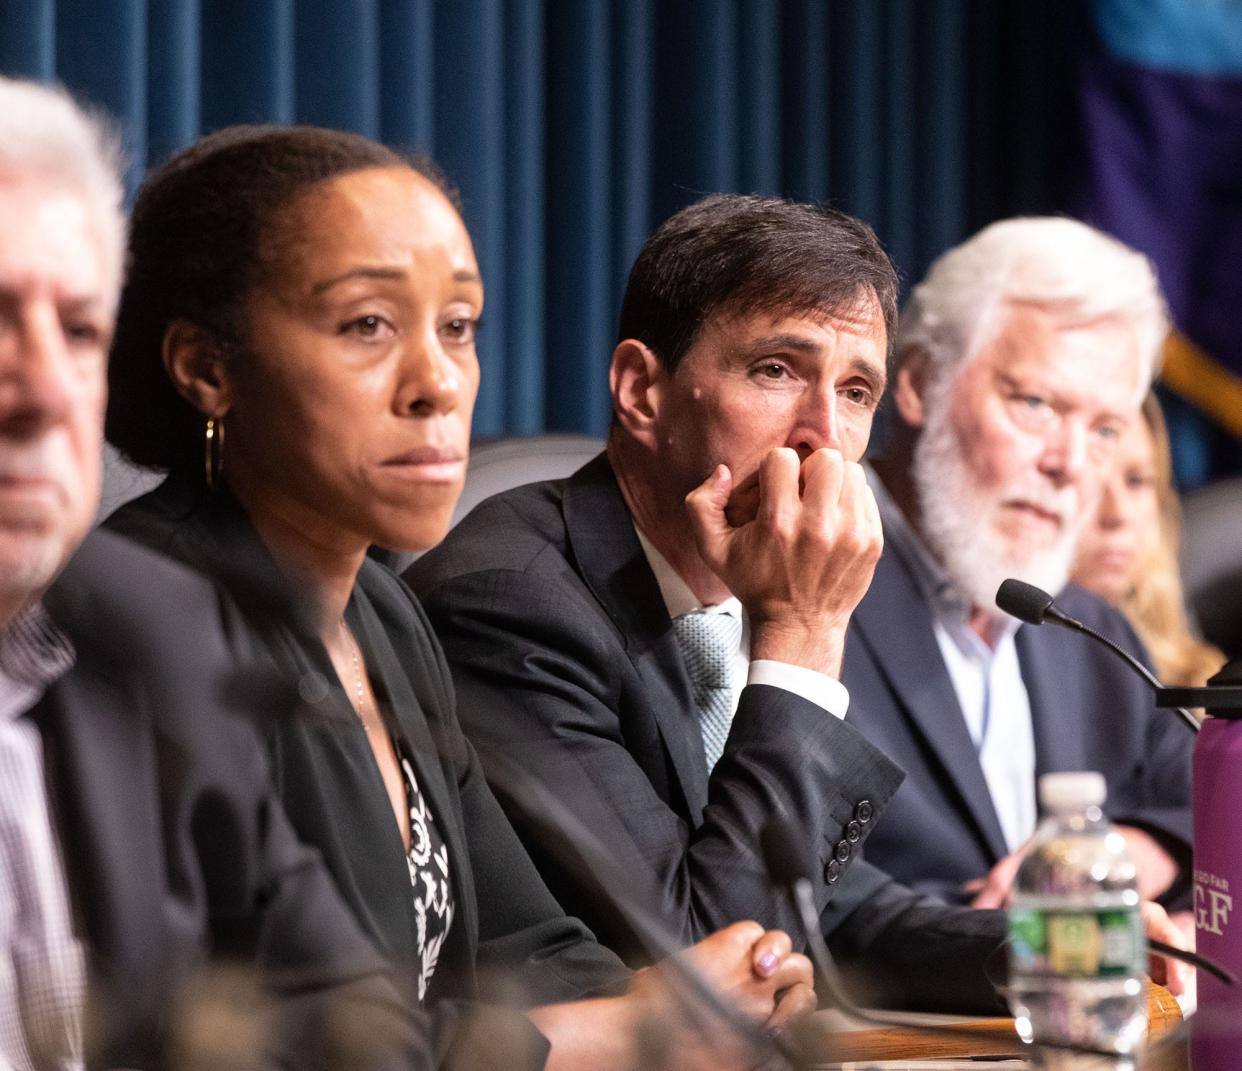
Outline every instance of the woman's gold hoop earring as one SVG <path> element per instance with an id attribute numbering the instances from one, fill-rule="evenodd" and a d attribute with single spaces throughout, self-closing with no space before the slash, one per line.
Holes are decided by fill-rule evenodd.
<path id="1" fill-rule="evenodd" d="M 204 441 L 205 447 L 205 478 L 208 489 L 214 490 L 219 482 L 223 470 L 224 458 L 224 422 L 222 418 L 217 419 L 207 418 L 205 425 Z"/>

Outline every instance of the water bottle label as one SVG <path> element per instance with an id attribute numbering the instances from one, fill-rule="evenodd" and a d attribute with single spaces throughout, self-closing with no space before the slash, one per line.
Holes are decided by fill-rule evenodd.
<path id="1" fill-rule="evenodd" d="M 1145 967 L 1145 941 L 1142 920 L 1137 910 L 1125 909 L 1093 910 L 1043 910 L 1016 906 L 1010 909 L 1010 936 L 1014 972 L 1021 974 L 1047 974 L 1065 977 L 1108 977 L 1140 975 Z"/>

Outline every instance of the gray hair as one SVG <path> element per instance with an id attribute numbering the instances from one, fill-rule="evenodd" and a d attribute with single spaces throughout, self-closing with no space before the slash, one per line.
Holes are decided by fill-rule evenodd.
<path id="1" fill-rule="evenodd" d="M 1022 217 L 995 222 L 935 260 L 921 284 L 915 287 L 901 315 L 894 349 L 899 364 L 912 349 L 923 349 L 930 359 L 934 380 L 941 381 L 952 368 L 973 357 L 1004 328 L 1006 306 L 1016 302 L 1035 304 L 1061 313 L 1072 322 L 1084 324 L 1107 318 L 1123 320 L 1134 328 L 1145 367 L 1144 392 L 1159 368 L 1161 347 L 1169 328 L 1167 308 L 1153 267 L 1147 257 L 1106 234 L 1074 219 L 1055 217 Z"/>
<path id="2" fill-rule="evenodd" d="M 110 298 L 114 305 L 119 293 L 125 244 L 121 142 L 111 123 L 103 115 L 82 109 L 64 89 L 0 76 L 0 179 L 34 180 L 54 190 L 69 190 L 82 198 L 94 217 L 109 270 Z"/>

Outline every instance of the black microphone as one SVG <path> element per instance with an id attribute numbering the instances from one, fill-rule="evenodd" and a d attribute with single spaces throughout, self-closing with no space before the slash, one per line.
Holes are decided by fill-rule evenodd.
<path id="1" fill-rule="evenodd" d="M 1003 581 L 996 594 L 996 606 L 1006 613 L 1028 624 L 1040 625 L 1048 621 L 1087 635 L 1104 645 L 1138 674 L 1155 690 L 1160 691 L 1164 686 L 1143 664 L 1111 640 L 1056 607 L 1053 597 L 1041 589 L 1023 581 L 1011 578 Z M 1191 730 L 1197 733 L 1201 727 L 1199 722 L 1185 707 L 1174 708 Z"/>

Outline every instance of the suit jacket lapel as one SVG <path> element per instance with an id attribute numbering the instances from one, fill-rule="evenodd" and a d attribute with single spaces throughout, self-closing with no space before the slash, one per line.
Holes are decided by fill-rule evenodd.
<path id="1" fill-rule="evenodd" d="M 133 1033 L 123 1022 L 151 1022 L 152 1009 L 167 996 L 158 992 L 164 959 L 171 951 L 163 916 L 166 880 L 155 747 L 148 726 L 149 712 L 136 708 L 137 697 L 123 694 L 113 682 L 80 663 L 50 689 L 36 710 L 58 802 L 58 825 L 74 907 L 90 949 L 91 1001 L 96 1013 L 87 1020 L 104 1034 L 91 1045 L 107 1049 L 109 1033 L 124 1037 Z M 145 990 L 136 980 L 148 980 Z"/>
<path id="2" fill-rule="evenodd" d="M 852 632 L 870 648 L 873 660 L 887 680 L 912 725 L 939 760 L 960 797 L 962 814 L 971 822 L 997 860 L 1008 852 L 979 759 L 933 631 L 931 610 L 900 556 L 890 548 L 883 553 L 869 590 L 852 619 Z"/>
<path id="3" fill-rule="evenodd" d="M 474 891 L 469 883 L 468 850 L 445 779 L 444 769 L 465 761 L 465 757 L 448 753 L 453 743 L 435 739 L 430 730 L 430 718 L 412 715 L 414 711 L 423 711 L 424 707 L 411 681 L 429 680 L 434 670 L 411 663 L 411 658 L 428 652 L 408 651 L 403 664 L 378 618 L 365 589 L 359 584 L 348 614 L 351 627 L 360 628 L 364 637 L 364 648 L 373 663 L 370 667 L 380 703 L 386 714 L 390 731 L 414 769 L 420 792 L 425 798 L 429 812 L 436 818 L 436 829 L 446 844 L 450 860 L 458 861 L 449 874 L 460 919 L 450 931 L 450 941 L 461 936 L 469 946 L 469 954 L 461 961 L 473 964 L 479 928 Z M 411 918 L 411 933 L 416 932 L 412 894 L 409 899 Z M 396 719 L 395 711 L 409 710 L 412 716 Z"/>
<path id="4" fill-rule="evenodd" d="M 707 800 L 707 767 L 697 727 L 687 713 L 693 709 L 690 685 L 658 584 L 639 543 L 633 523 L 606 455 L 601 454 L 568 479 L 562 505 L 569 546 L 583 579 L 615 625 L 649 695 L 650 712 L 657 723 L 681 787 L 691 819 L 697 824 Z"/>
<path id="5" fill-rule="evenodd" d="M 1030 704 L 1036 760 L 1036 778 L 1047 772 L 1071 770 L 1081 767 L 1081 757 L 1086 751 L 1081 731 L 1092 712 L 1073 711 L 1073 717 L 1063 717 L 1061 713 L 1081 701 L 1066 689 L 1073 689 L 1077 677 L 1064 672 L 1067 651 L 1059 649 L 1062 637 L 1049 628 L 1021 626 L 1015 639 L 1020 665 Z M 1055 695 L 1052 682 L 1057 684 Z"/>

